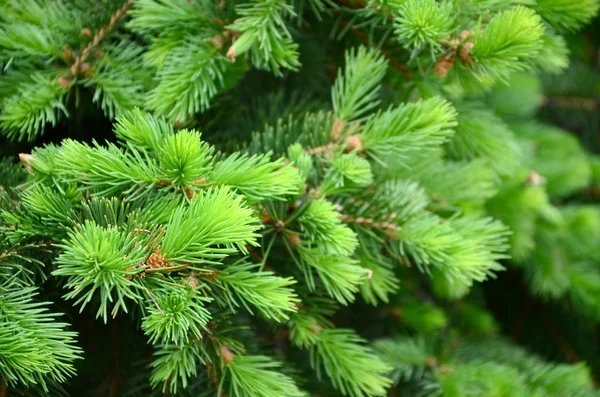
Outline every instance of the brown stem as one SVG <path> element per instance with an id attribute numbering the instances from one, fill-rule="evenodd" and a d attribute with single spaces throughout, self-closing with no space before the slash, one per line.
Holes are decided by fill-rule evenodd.
<path id="1" fill-rule="evenodd" d="M 305 153 L 309 155 L 315 155 L 319 154 L 330 153 L 334 151 L 338 146 L 336 143 L 328 143 L 328 144 L 311 148 L 306 150 Z"/>
<path id="2" fill-rule="evenodd" d="M 594 111 L 600 109 L 600 101 L 594 98 L 572 97 L 549 97 L 543 96 L 541 102 L 541 106 L 546 107 L 569 108 L 574 108 L 581 109 L 589 111 Z"/>
<path id="3" fill-rule="evenodd" d="M 262 263 L 263 261 L 263 257 L 250 246 L 249 245 L 247 246 L 249 254 L 259 263 Z"/>
<path id="4" fill-rule="evenodd" d="M 152 301 L 161 314 L 165 314 L 153 296 L 147 288 L 146 291 L 146 292 L 148 296 Z"/>
<path id="5" fill-rule="evenodd" d="M 132 5 L 132 0 L 127 0 L 125 4 L 111 16 L 109 24 L 100 28 L 94 32 L 94 35 L 92 39 L 76 58 L 71 68 L 71 72 L 73 76 L 77 76 L 82 65 L 90 54 L 92 50 L 96 47 L 126 14 Z"/>
<path id="6" fill-rule="evenodd" d="M 371 218 L 359 217 L 353 217 L 346 214 L 341 214 L 340 218 L 343 222 L 350 223 L 354 223 L 362 225 L 368 227 L 383 230 L 389 237 L 393 238 L 397 238 L 398 232 L 401 232 L 401 227 L 393 223 L 396 216 L 393 212 L 388 219 L 388 220 L 381 222 L 375 220 Z"/>
<path id="7" fill-rule="evenodd" d="M 7 397 L 8 389 L 8 385 L 3 383 L 0 387 L 0 397 Z"/>
<path id="8" fill-rule="evenodd" d="M 219 389 L 219 380 L 218 376 L 216 372 L 216 368 L 211 364 L 207 362 L 206 366 L 208 370 L 211 381 L 212 382 L 215 389 L 217 392 Z"/>

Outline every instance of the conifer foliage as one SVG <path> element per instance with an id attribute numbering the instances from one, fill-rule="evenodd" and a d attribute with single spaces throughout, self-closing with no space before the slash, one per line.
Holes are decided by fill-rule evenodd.
<path id="1" fill-rule="evenodd" d="M 600 157 L 584 150 L 575 136 L 534 116 L 543 102 L 540 84 L 567 69 L 569 51 L 563 34 L 576 32 L 590 22 L 600 6 L 598 0 L 447 1 L 211 0 L 0 0 L 0 130 L 7 141 L 34 142 L 32 150 L 3 160 L 0 172 L 0 397 L 21 395 L 298 397 L 303 396 L 597 396 L 594 378 L 600 362 L 551 362 L 552 355 L 532 343 L 531 350 L 508 341 L 485 302 L 490 279 L 514 274 L 530 300 L 571 311 L 574 318 L 595 326 L 572 329 L 597 339 L 600 316 L 600 208 L 597 203 Z M 113 135 L 105 142 L 90 134 L 82 140 L 69 137 L 69 125 L 85 122 L 96 106 L 112 124 Z M 112 326 L 112 345 L 87 349 Z M 546 321 L 561 350 L 570 343 Z M 102 362 L 99 351 L 112 351 L 114 363 Z"/>

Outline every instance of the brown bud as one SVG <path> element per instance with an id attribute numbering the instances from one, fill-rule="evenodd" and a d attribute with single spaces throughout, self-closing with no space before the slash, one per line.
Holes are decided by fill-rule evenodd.
<path id="1" fill-rule="evenodd" d="M 442 78 L 447 76 L 448 72 L 453 68 L 455 61 L 455 55 L 445 54 L 440 57 L 437 62 L 434 68 L 434 72 L 437 76 Z"/>
<path id="2" fill-rule="evenodd" d="M 461 42 L 466 40 L 468 38 L 473 35 L 473 32 L 468 30 L 464 30 L 460 33 L 459 37 Z"/>
<path id="3" fill-rule="evenodd" d="M 292 247 L 297 247 L 301 245 L 302 244 L 302 240 L 301 239 L 297 234 L 293 233 L 289 232 L 291 233 L 287 233 L 287 237 L 288 237 L 290 244 L 291 242 Z"/>
<path id="4" fill-rule="evenodd" d="M 185 187 L 184 190 L 187 197 L 187 198 L 191 200 L 194 196 L 195 194 L 194 190 L 189 188 L 190 187 Z"/>
<path id="5" fill-rule="evenodd" d="M 391 309 L 391 314 L 394 318 L 398 318 L 402 317 L 403 313 L 403 311 L 402 309 L 398 307 L 395 307 Z"/>
<path id="6" fill-rule="evenodd" d="M 67 77 L 62 76 L 58 78 L 58 82 L 59 84 L 62 88 L 66 88 L 72 83 L 73 79 L 68 77 Z"/>
<path id="7" fill-rule="evenodd" d="M 425 363 L 427 367 L 432 368 L 437 367 L 438 363 L 437 358 L 434 356 L 428 357 Z"/>
<path id="8" fill-rule="evenodd" d="M 535 171 L 531 170 L 528 174 L 525 184 L 536 187 L 542 185 L 546 183 L 546 179 Z"/>
<path id="9" fill-rule="evenodd" d="M 456 38 L 449 38 L 444 41 L 447 41 L 447 47 L 454 51 L 456 51 L 458 47 L 458 46 L 461 42 L 461 40 Z"/>
<path id="10" fill-rule="evenodd" d="M 278 232 L 284 231 L 285 225 L 284 221 L 280 220 L 276 220 L 274 224 L 275 230 Z"/>
<path id="11" fill-rule="evenodd" d="M 187 279 L 187 284 L 191 286 L 194 289 L 196 289 L 199 285 L 200 284 L 198 280 L 195 276 L 195 274 L 193 271 Z"/>
<path id="12" fill-rule="evenodd" d="M 335 118 L 331 128 L 330 135 L 334 140 L 338 139 L 340 137 L 346 123 L 342 120 Z"/>
<path id="13" fill-rule="evenodd" d="M 350 152 L 355 150 L 360 153 L 364 150 L 362 142 L 359 134 L 349 135 L 344 141 L 348 145 L 346 151 Z"/>
<path id="14" fill-rule="evenodd" d="M 165 256 L 161 255 L 159 251 L 159 248 L 157 247 L 154 252 L 150 255 L 146 261 L 146 265 L 152 269 L 157 269 L 161 268 L 168 267 L 172 264 L 167 260 Z"/>
<path id="15" fill-rule="evenodd" d="M 209 272 L 203 273 L 203 277 L 211 281 L 215 281 L 217 278 L 217 272 L 215 271 L 211 271 Z"/>
<path id="16" fill-rule="evenodd" d="M 235 356 L 230 350 L 227 345 L 221 343 L 220 348 L 220 353 L 225 365 L 229 365 L 233 360 Z"/>
<path id="17" fill-rule="evenodd" d="M 236 60 L 236 55 L 234 47 L 233 46 L 229 48 L 226 55 L 227 55 L 227 57 L 231 59 L 232 62 L 235 62 Z"/>
<path id="18" fill-rule="evenodd" d="M 222 49 L 224 44 L 224 39 L 222 35 L 216 35 L 211 38 L 210 38 L 205 41 L 211 43 L 218 49 Z"/>
<path id="19" fill-rule="evenodd" d="M 92 35 L 92 33 L 91 29 L 87 28 L 83 28 L 81 31 L 81 35 L 85 37 L 91 37 Z"/>
<path id="20" fill-rule="evenodd" d="M 87 62 L 83 62 L 80 67 L 80 71 L 83 75 L 87 76 L 90 71 L 92 70 L 92 66 L 88 63 Z"/>
<path id="21" fill-rule="evenodd" d="M 27 165 L 30 165 L 30 160 L 34 157 L 32 154 L 24 153 L 20 153 L 19 155 L 20 161 Z"/>
<path id="22" fill-rule="evenodd" d="M 313 333 L 319 335 L 322 330 L 323 329 L 321 325 L 316 322 L 314 322 L 309 326 L 309 330 L 313 332 Z"/>
<path id="23" fill-rule="evenodd" d="M 470 55 L 471 50 L 475 47 L 473 42 L 467 42 L 463 44 L 463 45 L 460 52 L 460 58 L 462 62 L 469 65 L 473 63 L 473 61 Z"/>
<path id="24" fill-rule="evenodd" d="M 65 45 L 63 48 L 62 56 L 67 62 L 71 63 L 75 60 L 74 59 L 72 52 L 69 47 Z"/>
<path id="25" fill-rule="evenodd" d="M 25 153 L 20 153 L 19 156 L 20 161 L 23 163 L 27 171 L 31 171 L 31 160 L 33 159 L 34 155 Z"/>

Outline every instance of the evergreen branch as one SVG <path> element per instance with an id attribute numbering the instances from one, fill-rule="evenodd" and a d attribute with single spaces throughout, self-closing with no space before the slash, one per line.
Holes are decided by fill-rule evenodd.
<path id="1" fill-rule="evenodd" d="M 46 307 L 49 303 L 35 303 L 32 298 L 37 294 L 34 288 L 13 288 L 4 284 L 0 298 L 0 315 L 2 322 L 0 329 L 0 358 L 1 366 L 0 373 L 5 385 L 4 392 L 11 385 L 23 384 L 28 385 L 40 384 L 46 392 L 50 380 L 62 382 L 75 373 L 73 362 L 80 357 L 81 350 L 74 345 L 76 333 L 64 329 L 70 325 L 57 321 L 57 314 L 50 313 Z"/>
<path id="2" fill-rule="evenodd" d="M 257 230 L 261 227 L 252 215 L 252 210 L 245 206 L 243 197 L 236 194 L 226 187 L 215 187 L 199 193 L 191 202 L 189 207 L 182 206 L 173 214 L 167 225 L 166 232 L 160 246 L 160 255 L 167 261 L 174 264 L 196 264 L 208 263 L 238 252 L 247 253 L 246 245 L 257 246 Z"/>
<path id="3" fill-rule="evenodd" d="M 301 229 L 304 233 L 304 239 L 316 245 L 321 251 L 324 254 L 347 256 L 353 253 L 358 243 L 355 235 L 349 228 L 342 224 L 344 217 L 337 212 L 335 205 L 322 198 L 312 200 L 308 206 L 297 219 Z"/>
<path id="4" fill-rule="evenodd" d="M 395 32 L 399 41 L 411 50 L 413 58 L 424 49 L 428 46 L 432 57 L 441 52 L 443 47 L 439 44 L 450 32 L 453 25 L 453 15 L 452 3 L 446 2 L 440 4 L 433 0 L 409 0 L 401 5 L 398 10 L 398 16 L 395 22 Z"/>
<path id="5" fill-rule="evenodd" d="M 116 298 L 111 314 L 114 318 L 120 309 L 127 312 L 126 300 L 140 301 L 142 298 L 139 292 L 142 288 L 130 278 L 143 270 L 138 265 L 144 262 L 148 255 L 138 238 L 131 234 L 126 234 L 114 228 L 104 228 L 92 223 L 85 223 L 76 230 L 69 233 L 69 237 L 62 246 L 63 252 L 57 259 L 58 267 L 52 274 L 56 276 L 63 276 L 68 277 L 65 287 L 72 290 L 64 295 L 68 299 L 77 299 L 76 304 L 80 304 L 83 309 L 92 299 L 97 290 L 100 295 L 100 303 L 96 315 L 107 321 L 108 305 Z"/>
<path id="6" fill-rule="evenodd" d="M 376 307 L 379 301 L 387 303 L 390 301 L 390 297 L 399 290 L 400 282 L 394 273 L 394 265 L 387 257 L 376 251 L 370 252 L 366 249 L 362 249 L 357 254 L 359 261 L 362 267 L 367 269 L 370 273 L 366 280 L 360 285 L 360 291 L 363 298 L 366 302 Z"/>
<path id="7" fill-rule="evenodd" d="M 149 341 L 154 344 L 161 343 L 187 344 L 191 338 L 202 339 L 202 330 L 206 330 L 211 317 L 210 313 L 204 308 L 204 304 L 212 299 L 200 296 L 200 292 L 189 285 L 162 288 L 162 291 L 154 291 L 160 293 L 158 301 L 153 302 L 157 305 L 148 309 L 148 315 L 142 320 L 142 328 L 149 337 Z"/>
<path id="8" fill-rule="evenodd" d="M 321 194 L 326 195 L 342 194 L 356 191 L 360 189 L 365 188 L 371 184 L 373 180 L 373 176 L 371 166 L 367 160 L 359 156 L 357 152 L 353 151 L 351 153 L 336 155 L 331 159 L 329 167 L 325 173 L 319 190 Z"/>
<path id="9" fill-rule="evenodd" d="M 289 377 L 281 373 L 279 369 L 281 364 L 273 361 L 265 356 L 236 356 L 229 359 L 227 365 L 226 376 L 229 375 L 229 394 L 232 396 L 265 397 L 278 397 L 282 396 L 299 397 L 305 397 L 306 393 L 302 392 Z"/>
<path id="10" fill-rule="evenodd" d="M 349 395 L 353 397 L 359 397 L 371 395 L 376 396 L 381 396 L 385 395 L 386 388 L 390 386 L 391 380 L 384 375 L 391 369 L 369 350 L 365 345 L 365 341 L 352 331 L 345 329 L 326 329 L 319 332 L 318 341 L 311 349 L 311 365 L 317 372 L 317 378 L 321 378 L 323 369 L 335 387 L 345 395 Z"/>
<path id="11" fill-rule="evenodd" d="M 249 157 L 244 157 L 239 151 L 216 163 L 212 171 L 207 177 L 207 184 L 228 185 L 242 193 L 251 202 L 257 202 L 266 198 L 281 200 L 286 196 L 296 194 L 300 191 L 303 181 L 299 172 L 292 165 L 285 165 L 283 159 L 270 161 L 271 156 L 270 152 L 263 155 L 256 155 Z"/>
<path id="12" fill-rule="evenodd" d="M 395 383 L 401 382 L 407 382 L 411 380 L 417 380 L 423 377 L 429 365 L 436 358 L 428 351 L 427 347 L 422 339 L 404 338 L 399 338 L 390 339 L 379 339 L 374 342 L 373 347 L 383 362 L 393 368 L 389 375 Z"/>
<path id="13" fill-rule="evenodd" d="M 377 229 L 381 230 L 388 236 L 392 238 L 397 238 L 398 233 L 401 229 L 401 227 L 393 223 L 394 218 L 393 213 L 390 217 L 388 221 L 380 222 L 372 218 L 364 217 L 355 217 L 344 214 L 342 214 L 340 219 L 344 222 L 351 223 L 355 223 L 364 227 Z"/>
<path id="14" fill-rule="evenodd" d="M 155 32 L 161 30 L 161 33 L 184 35 L 186 33 L 196 33 L 210 28 L 214 23 L 211 23 L 211 18 L 215 17 L 215 3 L 210 1 L 166 0 L 134 0 L 134 7 L 131 11 L 132 18 L 128 25 L 133 31 L 146 35 L 150 35 Z"/>
<path id="15" fill-rule="evenodd" d="M 2 4 L 2 10 L 0 34 L 0 45 L 3 53 L 0 57 L 18 58 L 20 60 L 33 60 L 53 58 L 59 56 L 62 49 L 62 42 L 64 35 L 72 33 L 74 13 L 63 3 L 49 2 L 41 2 L 37 0 L 25 0 L 21 1 L 7 1 Z"/>
<path id="16" fill-rule="evenodd" d="M 157 153 L 160 168 L 167 180 L 179 187 L 189 187 L 196 184 L 209 172 L 210 168 L 209 163 L 212 159 L 212 148 L 206 143 L 201 141 L 201 134 L 195 131 L 183 130 L 174 135 L 167 135 L 162 143 L 161 147 L 155 149 Z"/>
<path id="17" fill-rule="evenodd" d="M 210 106 L 210 101 L 226 87 L 226 73 L 229 69 L 230 62 L 226 57 L 222 56 L 217 48 L 205 42 L 202 38 L 194 36 L 189 37 L 170 51 L 165 64 L 158 72 L 157 77 L 158 83 L 150 93 L 148 100 L 149 107 L 173 121 L 184 122 L 197 113 L 207 110 Z"/>
<path id="18" fill-rule="evenodd" d="M 537 0 L 534 4 L 533 8 L 545 19 L 553 26 L 561 31 L 572 32 L 579 29 L 590 21 L 597 14 L 600 7 L 600 2 L 596 0 Z"/>
<path id="19" fill-rule="evenodd" d="M 109 144 L 107 149 L 94 142 L 93 146 L 71 140 L 65 140 L 54 157 L 55 172 L 66 180 L 76 183 L 78 182 L 88 189 L 93 189 L 98 196 L 109 196 L 124 192 L 130 194 L 141 194 L 147 192 L 159 183 L 157 164 L 149 158 L 148 153 L 130 148 L 129 152 L 122 151 L 113 144 Z"/>
<path id="20" fill-rule="evenodd" d="M 275 276 L 272 272 L 254 271 L 259 265 L 240 262 L 227 266 L 224 270 L 217 272 L 216 279 L 225 289 L 226 299 L 230 306 L 238 306 L 243 305 L 250 313 L 254 313 L 249 305 L 254 307 L 266 318 L 279 321 L 288 319 L 288 313 L 296 311 L 295 303 L 299 302 L 297 296 L 290 287 L 297 282 L 292 278 L 283 278 Z"/>
<path id="21" fill-rule="evenodd" d="M 337 118 L 343 121 L 349 121 L 362 118 L 379 104 L 379 84 L 385 75 L 387 67 L 387 62 L 376 51 L 367 49 L 361 46 L 357 49 L 352 50 L 345 53 L 345 68 L 338 71 L 338 76 L 332 90 L 332 100 L 334 112 Z"/>
<path id="22" fill-rule="evenodd" d="M 27 80 L 20 85 L 19 93 L 5 99 L 0 114 L 0 124 L 4 132 L 9 138 L 20 140 L 26 139 L 33 140 L 48 123 L 55 125 L 62 115 L 69 115 L 63 103 L 63 98 L 67 91 L 56 79 L 53 75 L 36 72 Z"/>
<path id="23" fill-rule="evenodd" d="M 506 78 L 511 72 L 528 68 L 526 62 L 536 56 L 541 49 L 544 30 L 540 17 L 532 10 L 521 6 L 517 6 L 494 16 L 484 30 L 476 35 L 474 45 L 466 47 L 465 53 L 461 54 L 461 58 L 471 64 L 476 75 L 489 76 L 500 79 Z"/>
<path id="24" fill-rule="evenodd" d="M 117 118 L 114 130 L 116 136 L 125 143 L 147 149 L 153 150 L 158 152 L 162 147 L 162 143 L 167 136 L 174 134 L 173 126 L 169 123 L 164 118 L 155 116 L 145 112 L 138 108 L 134 108 L 133 110 L 126 112 Z"/>
<path id="25" fill-rule="evenodd" d="M 444 274 L 446 279 L 453 280 L 456 285 L 454 292 L 458 295 L 460 282 L 464 282 L 463 293 L 467 291 L 473 280 L 481 281 L 487 277 L 491 270 L 498 270 L 503 269 L 497 261 L 504 256 L 498 253 L 505 251 L 509 232 L 503 225 L 490 219 L 458 218 L 454 220 L 443 220 L 431 214 L 424 213 L 420 216 L 412 218 L 403 225 L 403 229 L 400 234 L 400 252 L 410 254 L 422 271 L 429 272 L 423 265 L 434 265 Z M 452 291 L 448 292 L 453 295 Z"/>
<path id="26" fill-rule="evenodd" d="M 377 114 L 369 119 L 360 134 L 360 138 L 364 151 L 380 164 L 385 165 L 385 159 L 392 158 L 395 163 L 400 162 L 416 152 L 440 145 L 453 135 L 453 128 L 456 124 L 457 112 L 451 104 L 439 98 L 431 98 L 417 103 L 404 104 Z"/>
<path id="27" fill-rule="evenodd" d="M 95 31 L 91 41 L 87 45 L 75 58 L 75 60 L 70 69 L 72 75 L 76 77 L 82 72 L 81 68 L 87 58 L 91 53 L 100 43 L 125 15 L 132 5 L 132 0 L 127 0 L 120 9 L 119 9 L 112 15 L 108 24 L 100 28 Z"/>
<path id="28" fill-rule="evenodd" d="M 181 386 L 184 390 L 188 386 L 189 380 L 198 376 L 198 363 L 203 362 L 202 352 L 195 340 L 185 344 L 180 345 L 164 344 L 158 346 L 153 355 L 155 357 L 152 363 L 152 374 L 150 378 L 150 384 L 153 388 L 161 384 L 163 393 L 168 391 L 175 394 Z"/>
<path id="29" fill-rule="evenodd" d="M 235 32 L 241 32 L 240 36 L 234 42 L 227 52 L 227 56 L 234 61 L 241 54 L 250 51 L 253 63 L 258 68 L 270 70 L 275 74 L 281 76 L 281 67 L 296 71 L 300 65 L 298 58 L 297 44 L 293 41 L 284 21 L 285 16 L 295 16 L 293 8 L 284 0 L 268 0 L 264 2 L 254 0 L 247 3 L 243 3 L 236 7 L 236 11 L 241 17 L 235 20 L 228 28 Z"/>
<path id="30" fill-rule="evenodd" d="M 355 299 L 355 295 L 359 290 L 359 286 L 368 275 L 368 271 L 357 264 L 357 260 L 347 257 L 336 257 L 324 255 L 316 249 L 309 249 L 298 247 L 298 253 L 301 259 L 304 273 L 307 279 L 306 282 L 311 290 L 315 290 L 315 285 L 311 271 L 315 270 L 328 295 L 345 305 L 351 302 Z"/>
<path id="31" fill-rule="evenodd" d="M 105 46 L 106 50 L 101 59 L 96 62 L 94 67 L 90 67 L 86 72 L 88 79 L 85 85 L 94 88 L 93 102 L 98 103 L 106 115 L 112 119 L 120 115 L 124 112 L 142 104 L 145 88 L 144 81 L 148 76 L 139 67 L 136 63 L 138 57 L 142 55 L 143 47 L 131 42 L 124 41 L 116 46 Z"/>

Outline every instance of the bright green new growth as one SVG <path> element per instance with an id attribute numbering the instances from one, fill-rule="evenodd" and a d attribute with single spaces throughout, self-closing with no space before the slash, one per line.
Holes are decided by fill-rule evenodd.
<path id="1" fill-rule="evenodd" d="M 245 357 L 234 358 L 229 365 L 228 369 L 231 379 L 231 383 L 229 391 L 229 395 L 246 395 L 250 397 L 275 397 L 279 396 L 302 397 L 307 395 L 304 392 L 300 391 L 291 379 L 279 372 L 282 364 L 271 361 L 268 357 L 262 356 L 243 356 Z"/>
<path id="2" fill-rule="evenodd" d="M 383 165 L 388 158 L 402 159 L 413 155 L 419 151 L 438 146 L 454 134 L 453 128 L 456 124 L 456 112 L 452 105 L 439 98 L 432 98 L 412 104 L 403 104 L 395 108 L 391 108 L 384 112 L 380 113 L 369 119 L 360 135 L 363 146 L 366 152 Z"/>
<path id="3" fill-rule="evenodd" d="M 364 340 L 350 330 L 340 329 L 338 330 L 322 330 L 319 335 L 319 341 L 313 347 L 311 351 L 311 365 L 317 369 L 317 376 L 322 376 L 323 373 L 330 377 L 335 387 L 345 394 L 359 397 L 369 395 L 381 395 L 385 393 L 385 388 L 390 384 L 390 380 L 378 374 L 387 372 L 389 368 L 373 355 L 371 351 L 364 346 Z M 356 362 L 362 362 L 366 365 L 361 368 L 356 368 Z"/>
<path id="4" fill-rule="evenodd" d="M 251 306 L 255 307 L 263 317 L 277 321 L 288 320 L 288 312 L 296 312 L 295 304 L 299 302 L 295 293 L 290 287 L 297 282 L 292 278 L 283 278 L 274 276 L 272 272 L 252 272 L 257 266 L 252 264 L 242 263 L 237 263 L 229 266 L 218 274 L 218 278 L 224 288 L 224 292 L 228 302 L 235 302 L 235 306 L 241 306 L 237 302 L 251 313 L 253 313 Z"/>
<path id="5" fill-rule="evenodd" d="M 285 165 L 283 159 L 271 161 L 271 153 L 249 157 L 245 157 L 238 152 L 224 160 L 216 163 L 208 179 L 211 184 L 225 184 L 235 188 L 251 202 L 258 202 L 270 197 L 281 200 L 287 195 L 297 194 L 301 183 L 300 175 L 293 167 Z"/>
<path id="6" fill-rule="evenodd" d="M 3 380 L 12 385 L 19 383 L 30 385 L 40 384 L 46 390 L 49 381 L 63 382 L 75 373 L 73 362 L 80 357 L 81 351 L 75 344 L 76 333 L 65 329 L 69 324 L 55 321 L 59 315 L 48 311 L 47 307 L 48 303 L 35 302 L 33 298 L 38 294 L 35 289 L 14 284 L 0 287 L 0 313 L 2 320 L 2 327 L 0 327 L 0 374 Z"/>
<path id="7" fill-rule="evenodd" d="M 379 84 L 385 75 L 387 66 L 385 58 L 373 50 L 368 50 L 364 47 L 361 47 L 357 50 L 351 50 L 345 54 L 345 70 L 338 70 L 338 77 L 335 82 L 332 92 L 332 100 L 334 113 L 339 120 L 346 121 L 362 118 L 379 104 L 378 95 L 380 88 Z"/>
<path id="8" fill-rule="evenodd" d="M 413 51 L 412 58 L 428 46 L 432 57 L 439 53 L 442 49 L 441 42 L 449 36 L 453 27 L 453 10 L 451 2 L 445 2 L 439 3 L 434 0 L 410 0 L 400 5 L 399 10 L 399 16 L 396 20 L 395 27 L 395 32 L 400 42 L 405 43 L 406 46 Z"/>
<path id="9" fill-rule="evenodd" d="M 191 338 L 201 339 L 203 337 L 202 332 L 207 330 L 207 325 L 211 318 L 211 314 L 204 306 L 204 302 L 210 302 L 211 298 L 206 298 L 201 296 L 190 286 L 181 285 L 173 288 L 167 288 L 156 302 L 156 306 L 150 306 L 148 315 L 143 320 L 142 327 L 148 336 L 151 343 L 155 343 L 159 342 L 164 343 L 187 344 Z"/>
<path id="10" fill-rule="evenodd" d="M 102 302 L 97 312 L 97 316 L 101 316 L 107 321 L 109 303 L 115 302 L 111 313 L 114 317 L 119 310 L 127 311 L 126 300 L 141 300 L 141 287 L 130 278 L 143 270 L 137 267 L 148 253 L 136 246 L 136 239 L 133 233 L 125 233 L 113 227 L 105 228 L 92 223 L 87 223 L 80 226 L 77 232 L 71 232 L 64 246 L 64 252 L 57 260 L 59 266 L 52 275 L 69 277 L 65 288 L 73 290 L 64 296 L 69 299 L 77 299 L 76 304 L 80 304 L 82 311 L 98 290 Z"/>
<path id="11" fill-rule="evenodd" d="M 600 2 L 597 0 L 536 0 L 534 8 L 542 17 L 559 30 L 564 31 L 574 31 L 579 29 L 590 21 L 597 13 L 600 7 Z"/>
<path id="12" fill-rule="evenodd" d="M 241 34 L 228 51 L 229 57 L 236 57 L 250 50 L 253 62 L 259 68 L 270 70 L 277 75 L 282 75 L 281 68 L 296 70 L 300 66 L 297 49 L 298 45 L 294 43 L 284 21 L 284 17 L 295 16 L 293 9 L 286 1 L 274 0 L 263 2 L 254 0 L 250 2 L 241 4 L 235 8 L 240 16 L 229 28 Z"/>
<path id="13" fill-rule="evenodd" d="M 471 55 L 474 62 L 473 68 L 476 75 L 488 75 L 496 79 L 505 79 L 512 72 L 526 68 L 525 60 L 534 58 L 541 48 L 544 29 L 541 18 L 533 10 L 520 6 L 498 13 L 481 32 L 476 35 Z"/>
<path id="14" fill-rule="evenodd" d="M 191 202 L 189 206 L 180 208 L 173 214 L 166 227 L 166 231 L 159 250 L 166 259 L 176 265 L 185 263 L 200 264 L 223 258 L 238 251 L 247 252 L 246 244 L 256 246 L 257 231 L 260 227 L 252 216 L 252 211 L 243 204 L 243 196 L 237 195 L 227 188 L 215 188 L 200 192 Z"/>

